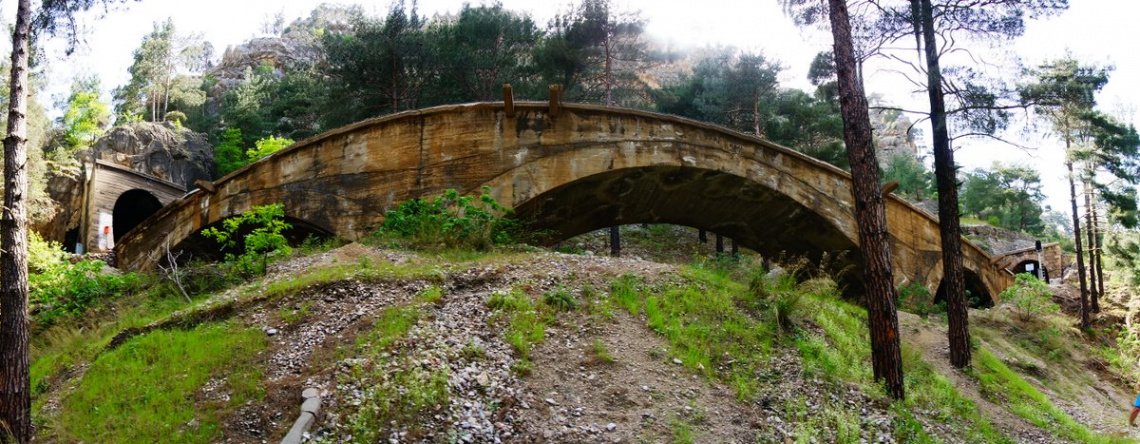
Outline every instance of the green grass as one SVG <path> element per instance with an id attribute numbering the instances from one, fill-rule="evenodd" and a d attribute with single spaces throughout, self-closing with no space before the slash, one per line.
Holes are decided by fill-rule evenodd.
<path id="1" fill-rule="evenodd" d="M 822 335 L 806 332 L 796 337 L 794 342 L 802 358 L 805 374 L 811 377 L 820 377 L 835 382 L 845 382 L 857 384 L 866 389 L 871 389 L 873 385 L 873 373 L 869 362 L 870 350 L 869 335 L 866 325 L 866 311 L 861 308 L 836 298 L 809 297 L 811 318 L 823 331 Z"/>
<path id="2" fill-rule="evenodd" d="M 351 350 L 344 352 L 360 359 L 354 360 L 344 382 L 359 381 L 371 381 L 365 387 L 360 405 L 351 407 L 344 419 L 344 423 L 355 442 L 376 442 L 384 440 L 394 428 L 407 427 L 422 415 L 431 413 L 447 405 L 449 394 L 447 385 L 448 375 L 447 367 L 427 367 L 415 363 L 412 358 L 401 353 L 406 348 L 399 344 L 404 341 L 421 316 L 420 310 L 413 306 L 387 308 L 382 311 L 370 330 L 358 336 Z M 413 428 L 412 433 L 424 432 Z M 425 292 L 432 293 L 430 288 Z"/>
<path id="3" fill-rule="evenodd" d="M 623 276 L 612 282 L 610 296 L 612 303 L 635 315 L 644 312 L 648 326 L 668 340 L 672 355 L 681 360 L 685 366 L 708 376 L 722 379 L 734 386 L 738 399 L 748 399 L 755 392 L 756 380 L 750 376 L 766 366 L 774 336 L 769 325 L 755 319 L 737 307 L 738 299 L 748 297 L 745 286 L 731 279 L 729 274 L 716 269 L 689 267 L 684 273 L 684 281 L 656 289 L 644 288 L 633 276 Z M 715 371 L 726 355 L 735 359 L 727 372 Z"/>
<path id="4" fill-rule="evenodd" d="M 312 308 L 312 301 L 305 301 L 300 303 L 297 308 L 290 308 L 284 307 L 280 309 L 278 313 L 281 320 L 290 325 L 297 323 L 307 318 Z"/>
<path id="5" fill-rule="evenodd" d="M 265 396 L 260 384 L 261 375 L 254 361 L 267 344 L 264 333 L 258 330 L 240 328 L 228 323 L 204 325 L 187 331 L 156 331 L 130 340 L 118 348 L 97 358 L 72 393 L 63 399 L 59 418 L 48 425 L 49 433 L 65 441 L 133 443 L 192 443 L 212 441 L 220 437 L 220 419 L 225 412 L 248 401 L 261 402 Z M 231 396 L 227 401 L 195 403 L 196 394 L 211 378 L 224 378 L 223 390 Z"/>
<path id="6" fill-rule="evenodd" d="M 1010 410 L 1035 425 L 1049 431 L 1059 437 L 1076 442 L 1095 444 L 1104 443 L 1130 443 L 1135 441 L 1127 438 L 1095 435 L 1056 406 L 1042 393 L 1011 370 L 995 356 L 984 348 L 974 352 L 973 373 L 981 385 L 982 394 L 998 404 L 1007 406 Z"/>
<path id="7" fill-rule="evenodd" d="M 695 441 L 696 433 L 692 424 L 691 423 L 681 418 L 675 417 L 671 419 L 669 424 L 672 437 L 671 442 L 675 444 L 691 444 Z"/>
<path id="8" fill-rule="evenodd" d="M 44 400 L 36 398 L 46 391 L 52 383 L 60 383 L 62 378 L 73 368 L 92 361 L 104 348 L 116 334 L 125 329 L 141 327 L 187 307 L 188 303 L 182 296 L 170 291 L 162 291 L 160 286 L 108 303 L 87 313 L 82 319 L 55 325 L 45 330 L 36 331 L 31 339 L 30 359 L 31 363 L 30 374 L 35 413 Z"/>
<path id="9" fill-rule="evenodd" d="M 526 375 L 533 367 L 530 356 L 533 345 L 541 342 L 545 337 L 545 326 L 553 320 L 553 316 L 556 309 L 544 303 L 538 305 L 523 290 L 516 288 L 508 292 L 496 292 L 488 300 L 487 304 L 489 308 L 498 311 L 492 321 L 496 322 L 505 321 L 504 339 L 515 351 L 519 355 L 519 360 L 513 369 L 517 374 Z"/>
<path id="10" fill-rule="evenodd" d="M 605 344 L 599 339 L 595 339 L 593 343 L 593 355 L 598 362 L 605 363 L 614 363 L 616 360 L 608 350 Z"/>
<path id="11" fill-rule="evenodd" d="M 347 280 L 357 280 L 369 282 L 404 280 L 425 280 L 431 282 L 440 282 L 444 276 L 442 269 L 438 266 L 431 264 L 419 264 L 397 265 L 389 263 L 376 264 L 366 257 L 362 257 L 358 264 L 343 264 L 317 268 L 292 276 L 287 279 L 277 280 L 265 286 L 261 294 L 266 297 L 271 298 L 294 293 L 305 288 Z"/>
<path id="12" fill-rule="evenodd" d="M 443 290 L 437 285 L 433 285 L 421 291 L 417 296 L 418 301 L 430 304 L 441 304 L 443 300 Z"/>

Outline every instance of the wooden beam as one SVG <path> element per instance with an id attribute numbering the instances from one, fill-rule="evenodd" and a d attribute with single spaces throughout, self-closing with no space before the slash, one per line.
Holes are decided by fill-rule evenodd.
<path id="1" fill-rule="evenodd" d="M 505 116 L 509 118 L 515 118 L 515 110 L 513 100 L 513 94 L 511 85 L 508 83 L 503 85 L 503 90 L 504 108 Z"/>
<path id="2" fill-rule="evenodd" d="M 552 117 L 556 117 L 560 114 L 561 108 L 561 103 L 562 87 L 559 83 L 550 85 L 549 114 Z"/>
<path id="3" fill-rule="evenodd" d="M 883 185 L 881 193 L 883 197 L 887 196 L 896 189 L 899 187 L 899 183 L 895 181 L 891 181 Z"/>

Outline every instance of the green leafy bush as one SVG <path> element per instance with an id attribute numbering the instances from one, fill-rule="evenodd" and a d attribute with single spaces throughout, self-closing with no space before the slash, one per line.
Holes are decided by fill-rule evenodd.
<path id="1" fill-rule="evenodd" d="M 899 299 L 899 307 L 904 310 L 908 311 L 925 319 L 930 314 L 938 313 L 946 311 L 944 305 L 935 304 L 933 296 L 926 287 L 916 282 L 898 287 Z"/>
<path id="2" fill-rule="evenodd" d="M 230 128 L 223 133 L 221 142 L 214 149 L 214 159 L 216 171 L 218 177 L 224 176 L 248 164 L 248 160 L 245 154 L 246 150 L 243 147 L 243 142 L 241 130 L 236 128 Z"/>
<path id="3" fill-rule="evenodd" d="M 512 212 L 489 195 L 490 188 L 485 186 L 482 195 L 477 198 L 470 196 L 460 196 L 455 189 L 448 189 L 444 195 L 429 199 L 414 199 L 401 203 L 396 209 L 387 212 L 384 223 L 376 234 L 378 238 L 392 237 L 410 241 L 413 247 L 428 248 L 468 248 L 483 251 L 496 244 L 505 244 L 515 240 L 517 223 L 504 217 Z"/>
<path id="4" fill-rule="evenodd" d="M 144 282 L 141 276 L 135 273 L 119 274 L 115 272 L 104 272 L 105 263 L 98 261 L 85 261 L 72 265 L 59 265 L 43 272 L 29 274 L 30 300 L 30 310 L 39 327 L 47 327 L 63 317 L 78 317 L 101 302 L 142 288 Z"/>
<path id="5" fill-rule="evenodd" d="M 241 215 L 224 220 L 221 229 L 215 226 L 202 231 L 203 235 L 220 243 L 226 252 L 225 257 L 226 262 L 232 263 L 240 273 L 248 276 L 263 274 L 266 270 L 271 256 L 285 256 L 293 252 L 282 232 L 292 227 L 284 219 L 284 207 L 282 203 L 255 207 Z M 235 250 L 243 251 L 240 255 L 233 254 Z"/>
<path id="6" fill-rule="evenodd" d="M 255 148 L 246 151 L 246 156 L 251 162 L 259 160 L 295 143 L 294 140 L 287 138 L 280 138 L 270 135 L 269 137 L 255 141 Z"/>
<path id="7" fill-rule="evenodd" d="M 1014 285 L 1003 291 L 1000 296 L 1004 304 L 1009 306 L 1012 312 L 1023 322 L 1029 321 L 1045 314 L 1055 313 L 1059 311 L 1059 306 L 1052 302 L 1052 294 L 1047 284 L 1031 274 L 1021 273 L 1016 276 Z"/>
<path id="8" fill-rule="evenodd" d="M 37 233 L 29 230 L 28 235 L 27 253 L 28 257 L 28 267 L 30 273 L 44 273 L 50 270 L 56 270 L 66 265 L 65 256 L 59 243 L 50 241 L 46 241 Z"/>

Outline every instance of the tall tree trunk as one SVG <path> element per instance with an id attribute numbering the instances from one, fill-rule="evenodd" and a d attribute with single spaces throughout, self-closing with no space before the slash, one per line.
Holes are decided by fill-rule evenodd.
<path id="1" fill-rule="evenodd" d="M 703 229 L 699 229 L 698 232 L 698 241 L 701 243 L 707 243 L 707 238 L 706 231 Z"/>
<path id="2" fill-rule="evenodd" d="M 759 105 L 760 99 L 758 96 L 753 98 L 753 123 L 754 135 L 758 137 L 762 137 L 760 126 L 760 118 Z"/>
<path id="3" fill-rule="evenodd" d="M 1092 223 L 1095 243 L 1091 245 L 1096 253 L 1097 264 L 1096 271 L 1096 284 L 1098 287 L 1099 294 L 1103 297 L 1105 294 L 1104 286 L 1103 259 L 1103 254 L 1102 237 L 1100 233 L 1096 204 L 1094 200 L 1093 205 L 1093 214 Z"/>
<path id="4" fill-rule="evenodd" d="M 611 38 L 607 35 L 604 41 L 605 64 L 604 65 L 604 81 L 606 106 L 610 107 L 614 106 L 612 91 L 612 59 L 613 57 L 611 45 Z M 621 250 L 621 241 L 620 230 L 618 226 L 612 226 L 610 229 L 610 238 L 611 256 L 620 256 Z"/>
<path id="5" fill-rule="evenodd" d="M 1076 193 L 1074 169 L 1072 160 L 1066 160 L 1066 165 L 1068 172 L 1068 179 L 1070 187 L 1070 196 L 1073 226 L 1074 232 L 1074 245 L 1077 261 L 1077 269 L 1079 281 L 1081 306 L 1080 315 L 1081 321 L 1081 328 L 1087 331 L 1090 327 L 1088 293 L 1082 247 L 1080 221 L 1078 210 Z M 1066 156 L 1070 155 L 1071 141 L 1066 136 Z"/>
<path id="6" fill-rule="evenodd" d="M 603 42 L 604 48 L 604 54 L 605 58 L 604 63 L 604 78 L 605 100 L 606 106 L 611 107 L 613 106 L 612 88 L 612 61 L 613 57 L 611 45 L 611 39 L 608 33 Z"/>
<path id="7" fill-rule="evenodd" d="M 717 233 L 715 236 L 715 250 L 718 256 L 724 252 L 724 239 L 721 234 Z"/>
<path id="8" fill-rule="evenodd" d="M 1086 224 L 1085 229 L 1088 242 L 1088 247 L 1087 252 L 1089 264 L 1090 280 L 1089 292 L 1090 296 L 1090 313 L 1099 313 L 1099 294 L 1096 279 L 1098 265 L 1095 253 L 1095 237 L 1092 220 L 1093 216 L 1092 206 L 1091 187 L 1087 180 L 1083 183 L 1086 214 Z"/>
<path id="9" fill-rule="evenodd" d="M 27 300 L 28 294 L 26 244 L 26 216 L 27 172 L 26 125 L 29 39 L 31 7 L 30 0 L 19 0 L 13 38 L 7 133 L 4 139 L 4 206 L 0 227 L 0 300 L 0 426 L 8 430 L 0 430 L 0 434 L 6 435 L 10 433 L 15 442 L 28 442 L 31 438 L 29 359 L 29 324 Z M 7 442 L 9 437 L 5 436 L 0 439 Z"/>
<path id="10" fill-rule="evenodd" d="M 398 89 L 398 79 L 397 72 L 399 59 L 395 51 L 389 48 L 389 55 L 391 62 L 391 67 L 390 84 L 392 99 L 392 108 L 391 112 L 395 113 L 399 111 L 399 99 L 400 93 Z"/>
<path id="11" fill-rule="evenodd" d="M 844 125 L 844 138 L 851 167 L 854 200 L 860 250 L 863 258 L 863 272 L 867 293 L 866 299 L 871 343 L 873 373 L 876 381 L 884 381 L 889 395 L 895 399 L 904 399 L 904 385 L 896 306 L 897 295 L 893 282 L 884 200 L 879 185 L 879 169 L 872 143 L 872 136 L 867 101 L 858 77 L 846 0 L 829 0 L 830 21 L 834 42 L 834 54 L 837 71 L 841 112 Z"/>
<path id="12" fill-rule="evenodd" d="M 943 268 L 943 286 L 947 303 L 948 331 L 951 364 L 959 369 L 970 365 L 970 355 L 967 304 L 964 285 L 959 214 L 958 209 L 958 189 L 955 165 L 949 139 L 941 80 L 938 50 L 933 21 L 933 9 L 930 0 L 912 0 L 912 12 L 918 11 L 916 26 L 921 26 L 925 50 L 928 79 L 927 87 L 931 108 L 931 119 L 933 134 L 933 149 L 936 181 L 939 195 L 939 220 Z"/>

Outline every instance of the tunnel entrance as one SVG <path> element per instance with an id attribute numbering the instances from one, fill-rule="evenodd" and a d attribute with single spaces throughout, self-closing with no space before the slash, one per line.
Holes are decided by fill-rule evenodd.
<path id="1" fill-rule="evenodd" d="M 1038 267 L 1041 267 L 1042 278 L 1045 282 L 1049 282 L 1050 276 L 1048 268 L 1043 267 L 1035 260 L 1025 260 L 1009 270 L 1014 274 L 1028 273 L 1037 276 Z"/>
<path id="2" fill-rule="evenodd" d="M 132 189 L 121 194 L 114 205 L 113 214 L 113 238 L 116 243 L 125 234 L 162 208 L 162 203 L 150 192 L 140 189 Z"/>

